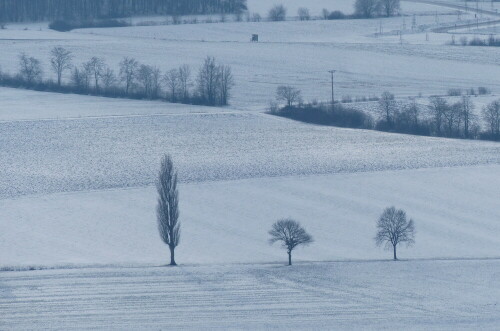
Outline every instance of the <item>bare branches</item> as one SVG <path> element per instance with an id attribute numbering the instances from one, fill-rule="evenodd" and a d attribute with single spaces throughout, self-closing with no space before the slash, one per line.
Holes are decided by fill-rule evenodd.
<path id="1" fill-rule="evenodd" d="M 24 53 L 19 54 L 19 65 L 20 69 L 19 72 L 21 76 L 28 84 L 32 84 L 42 79 L 43 69 L 42 71 L 41 63 L 39 60 L 33 57 L 29 57 Z"/>
<path id="2" fill-rule="evenodd" d="M 54 72 L 56 73 L 58 86 L 61 86 L 61 82 L 64 71 L 72 69 L 71 61 L 73 57 L 71 52 L 61 47 L 54 47 L 51 51 L 51 65 Z"/>
<path id="3" fill-rule="evenodd" d="M 180 70 L 176 69 L 172 69 L 165 73 L 163 80 L 169 92 L 171 101 L 174 102 L 177 100 L 177 95 L 179 94 L 179 90 L 184 82 L 181 82 L 181 77 Z M 184 93 L 187 91 L 183 91 Z"/>
<path id="4" fill-rule="evenodd" d="M 227 105 L 231 90 L 234 84 L 231 67 L 217 64 L 215 58 L 211 57 L 207 57 L 205 60 L 198 73 L 197 82 L 197 91 L 199 96 L 204 103 L 211 106 L 218 105 Z"/>
<path id="5" fill-rule="evenodd" d="M 157 219 L 160 236 L 164 243 L 169 246 L 171 257 L 170 265 L 176 265 L 175 258 L 175 248 L 178 246 L 180 239 L 179 206 L 178 208 L 179 198 L 177 187 L 177 172 L 174 168 L 172 158 L 166 154 L 162 160 L 157 185 L 158 198 L 157 211 Z"/>
<path id="6" fill-rule="evenodd" d="M 268 232 L 270 235 L 269 243 L 272 245 L 276 242 L 281 242 L 283 248 L 285 248 L 289 257 L 289 265 L 292 265 L 291 258 L 291 253 L 296 246 L 303 245 L 308 245 L 314 241 L 311 235 L 309 235 L 306 231 L 300 224 L 300 223 L 292 219 L 281 219 L 274 223 L 271 230 Z"/>
<path id="7" fill-rule="evenodd" d="M 287 9 L 282 5 L 280 4 L 281 5 L 276 5 L 271 8 L 268 13 L 268 20 L 271 21 L 284 21 L 286 18 Z"/>
<path id="8" fill-rule="evenodd" d="M 397 260 L 396 248 L 398 244 L 405 243 L 409 246 L 415 242 L 415 232 L 414 221 L 412 220 L 407 221 L 406 213 L 402 210 L 398 210 L 394 207 L 390 207 L 385 209 L 383 213 L 380 217 L 377 224 L 377 233 L 375 237 L 375 241 L 378 246 L 384 245 L 388 249 L 393 248 L 394 260 Z"/>
<path id="9" fill-rule="evenodd" d="M 124 81 L 125 85 L 125 91 L 126 95 L 128 95 L 134 83 L 139 65 L 139 64 L 134 58 L 130 58 L 126 57 L 120 62 L 120 70 L 119 74 L 121 79 Z"/>
<path id="10" fill-rule="evenodd" d="M 493 101 L 483 108 L 482 112 L 483 118 L 488 125 L 489 129 L 489 133 L 492 139 L 499 140 L 500 138 L 500 100 L 495 100 L 497 101 Z"/>
<path id="11" fill-rule="evenodd" d="M 288 107 L 292 107 L 296 102 L 302 102 L 301 91 L 291 86 L 279 86 L 276 91 L 276 99 L 280 101 L 285 101 Z"/>

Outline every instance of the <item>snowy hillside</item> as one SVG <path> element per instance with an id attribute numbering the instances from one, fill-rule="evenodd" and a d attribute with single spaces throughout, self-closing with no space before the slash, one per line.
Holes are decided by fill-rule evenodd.
<path id="1" fill-rule="evenodd" d="M 284 21 L 271 23 L 265 18 L 270 7 L 281 1 L 248 0 L 248 11 L 238 23 L 236 17 L 215 15 L 179 18 L 180 24 L 170 24 L 175 17 L 136 17 L 127 19 L 128 27 L 80 29 L 62 33 L 47 29 L 49 22 L 0 24 L 0 76 L 5 87 L 0 87 L 0 330 L 182 330 L 186 329 L 439 330 L 497 330 L 500 323 L 500 144 L 495 140 L 494 121 L 481 113 L 489 105 L 493 109 L 500 94 L 500 59 L 498 47 L 461 46 L 460 38 L 474 38 L 477 33 L 497 34 L 497 25 L 485 23 L 498 18 L 496 5 L 458 1 L 402 1 L 400 15 L 391 18 L 320 20 L 322 8 L 353 14 L 354 0 L 285 0 L 288 11 Z M 169 153 L 179 174 L 180 243 L 174 252 L 178 267 L 166 267 L 172 255 L 160 238 L 157 221 L 157 182 L 160 160 Z M 398 245 L 398 261 L 392 261 L 393 252 L 376 246 L 377 221 L 386 207 L 402 208 L 415 223 L 415 245 Z M 388 132 L 308 124 L 265 112 L 291 100 L 276 91 L 300 91 L 304 101 L 314 106 L 297 108 L 308 116 L 361 117 L 364 125 L 350 127 L 377 128 Z M 295 218 L 315 240 L 293 250 L 293 266 L 286 266 L 288 252 L 278 244 L 269 245 L 271 225 L 280 218 Z M 198 69 L 208 55 L 216 58 L 213 80 L 218 80 L 217 101 L 229 92 L 228 107 L 204 107 L 204 88 L 209 75 Z M 53 47 L 62 47 L 75 67 L 63 72 L 61 88 L 50 65 Z M 349 104 L 352 109 L 371 114 L 373 120 L 357 112 L 327 107 L 332 97 L 366 101 Z M 136 58 L 140 63 L 126 82 L 118 66 L 124 57 Z M 42 61 L 43 85 L 30 80 L 30 63 L 36 68 L 37 60 Z M 175 196 L 163 194 L 164 222 L 175 209 Z M 192 75 L 181 84 L 180 71 L 167 71 L 185 64 L 189 65 Z M 296 11 L 303 6 L 309 9 L 313 20 L 299 22 Z M 432 96 L 444 96 L 449 106 L 431 108 Z M 405 131 L 390 123 L 390 111 L 396 120 L 415 129 Z M 234 88 L 223 90 L 221 77 L 229 78 L 234 75 Z M 154 79 L 163 86 L 157 94 L 147 93 Z M 462 99 L 461 93 L 472 88 L 482 95 Z M 385 104 L 373 100 L 387 90 L 386 96 Z M 256 12 L 265 19 L 259 23 L 250 21 Z M 166 192 L 175 192 L 168 181 L 162 181 Z M 416 101 L 413 108 L 400 106 L 411 99 Z M 250 42 L 251 35 L 259 34 L 259 42 Z M 429 137 L 389 132 L 411 132 Z M 181 85 L 188 93 L 177 93 Z M 168 103 L 181 100 L 187 104 Z"/>

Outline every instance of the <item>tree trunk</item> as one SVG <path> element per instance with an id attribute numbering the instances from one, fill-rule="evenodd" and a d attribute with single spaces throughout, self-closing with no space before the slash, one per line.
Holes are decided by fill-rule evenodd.
<path id="1" fill-rule="evenodd" d="M 396 245 L 393 245 L 393 259 L 396 260 L 397 260 L 396 247 Z"/>
<path id="2" fill-rule="evenodd" d="M 288 252 L 288 265 L 292 265 L 291 254 L 291 252 Z"/>
<path id="3" fill-rule="evenodd" d="M 170 260 L 170 264 L 171 266 L 175 266 L 177 265 L 175 261 L 175 252 L 174 254 L 175 247 L 171 246 L 169 246 L 170 250 L 170 256 L 171 256 Z"/>

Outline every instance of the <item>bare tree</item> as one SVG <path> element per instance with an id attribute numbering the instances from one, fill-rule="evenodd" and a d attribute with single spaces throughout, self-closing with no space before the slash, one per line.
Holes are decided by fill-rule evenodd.
<path id="1" fill-rule="evenodd" d="M 489 132 L 493 139 L 500 140 L 500 100 L 495 100 L 483 108 L 482 113 L 484 121 L 488 124 Z"/>
<path id="2" fill-rule="evenodd" d="M 380 217 L 377 224 L 377 233 L 375 240 L 378 247 L 384 244 L 387 249 L 393 248 L 393 256 L 394 260 L 397 260 L 397 244 L 405 243 L 409 246 L 415 242 L 415 231 L 414 222 L 411 218 L 408 222 L 405 211 L 396 209 L 395 207 L 390 207 L 385 209 L 383 213 Z"/>
<path id="3" fill-rule="evenodd" d="M 268 19 L 271 21 L 284 21 L 286 18 L 287 9 L 282 5 L 276 5 L 270 9 L 268 13 Z"/>
<path id="4" fill-rule="evenodd" d="M 380 6 L 383 13 L 388 17 L 395 15 L 399 11 L 400 7 L 400 0 L 380 0 Z"/>
<path id="5" fill-rule="evenodd" d="M 258 13 L 254 13 L 252 16 L 252 21 L 255 22 L 260 22 L 262 19 L 261 15 Z"/>
<path id="6" fill-rule="evenodd" d="M 298 16 L 301 21 L 310 20 L 310 14 L 309 9 L 305 8 L 306 7 L 302 7 L 298 9 Z"/>
<path id="7" fill-rule="evenodd" d="M 443 113 L 445 132 L 446 136 L 449 137 L 458 136 L 460 133 L 460 126 L 462 118 L 461 117 L 461 102 L 456 103 L 452 104 L 445 108 Z"/>
<path id="8" fill-rule="evenodd" d="M 88 91 L 90 89 L 92 77 L 92 67 L 90 62 L 86 62 L 82 64 L 81 67 L 80 71 L 84 89 Z"/>
<path id="9" fill-rule="evenodd" d="M 172 69 L 165 73 L 163 80 L 165 82 L 168 92 L 169 90 L 170 100 L 173 102 L 177 101 L 176 100 L 177 95 L 179 92 L 180 87 L 181 89 L 180 71 L 177 69 Z"/>
<path id="10" fill-rule="evenodd" d="M 429 108 L 434 120 L 434 122 L 436 133 L 439 137 L 442 133 L 442 128 L 444 119 L 444 115 L 446 112 L 449 106 L 445 98 L 439 97 L 431 97 L 430 99 L 430 103 Z"/>
<path id="11" fill-rule="evenodd" d="M 232 88 L 234 85 L 234 81 L 231 68 L 230 66 L 222 65 L 220 66 L 219 67 L 219 82 L 220 104 L 223 105 L 227 105 L 230 96 L 230 92 Z"/>
<path id="12" fill-rule="evenodd" d="M 91 73 L 93 77 L 95 90 L 98 91 L 99 89 L 99 81 L 104 72 L 105 64 L 104 59 L 93 56 L 85 65 Z"/>
<path id="13" fill-rule="evenodd" d="M 150 98 L 155 99 L 157 99 L 159 95 L 161 88 L 162 79 L 161 78 L 161 71 L 158 67 L 154 66 L 152 67 L 151 68 L 151 87 Z"/>
<path id="14" fill-rule="evenodd" d="M 394 119 L 397 111 L 397 107 L 394 95 L 389 92 L 385 91 L 387 92 L 383 92 L 379 101 L 379 108 L 381 117 L 382 117 L 389 127 L 390 128 L 392 127 L 394 123 Z"/>
<path id="15" fill-rule="evenodd" d="M 288 107 L 292 107 L 294 103 L 302 101 L 301 100 L 301 91 L 293 87 L 289 86 L 280 86 L 277 88 L 276 95 L 276 99 L 280 101 L 285 101 Z"/>
<path id="16" fill-rule="evenodd" d="M 72 66 L 71 62 L 73 57 L 71 52 L 61 47 L 54 47 L 51 51 L 51 60 L 50 58 L 52 69 L 56 73 L 58 86 L 62 86 L 61 85 L 62 76 L 65 70 L 71 70 Z"/>
<path id="17" fill-rule="evenodd" d="M 179 245 L 180 235 L 179 209 L 178 205 L 179 197 L 177 186 L 177 172 L 174 167 L 172 159 L 169 155 L 165 155 L 162 160 L 159 175 L 157 182 L 158 201 L 157 206 L 157 220 L 160 236 L 164 243 L 169 246 L 170 252 L 170 265 L 176 265 L 175 258 L 175 248 Z"/>
<path id="18" fill-rule="evenodd" d="M 206 104 L 211 105 L 215 105 L 217 97 L 217 91 L 219 83 L 219 69 L 214 57 L 207 57 L 204 62 L 199 71 L 197 81 L 198 89 L 198 93 L 201 98 Z"/>
<path id="19" fill-rule="evenodd" d="M 475 108 L 473 103 L 471 100 L 470 96 L 462 96 L 461 107 L 461 119 L 463 119 L 464 130 L 464 134 L 465 138 L 469 138 L 470 133 L 470 129 L 472 121 L 475 119 L 474 108 Z"/>
<path id="20" fill-rule="evenodd" d="M 287 218 L 279 220 L 273 224 L 272 229 L 268 232 L 271 237 L 268 241 L 271 245 L 278 241 L 281 242 L 283 248 L 287 250 L 288 258 L 288 265 L 292 265 L 292 252 L 294 248 L 300 245 L 308 245 L 314 241 L 311 235 L 309 235 L 306 231 L 300 224 L 300 223 L 292 219 Z"/>
<path id="21" fill-rule="evenodd" d="M 187 65 L 182 65 L 178 70 L 179 77 L 180 93 L 181 96 L 184 101 L 187 101 L 189 98 L 189 89 L 191 85 L 191 68 Z"/>
<path id="22" fill-rule="evenodd" d="M 377 15 L 380 9 L 380 4 L 379 0 L 356 0 L 354 7 L 355 7 L 355 14 L 358 16 L 366 18 L 371 18 L 376 15 Z"/>
<path id="23" fill-rule="evenodd" d="M 104 70 L 103 71 L 102 78 L 102 82 L 105 89 L 106 90 L 108 90 L 116 83 L 117 79 L 115 74 L 113 70 L 110 68 L 106 66 Z"/>
<path id="24" fill-rule="evenodd" d="M 324 8 L 322 10 L 322 14 L 321 14 L 323 19 L 326 20 L 329 18 L 330 13 L 328 9 Z"/>
<path id="25" fill-rule="evenodd" d="M 134 82 L 136 78 L 137 71 L 139 66 L 139 64 L 134 58 L 130 58 L 126 57 L 120 62 L 120 70 L 119 74 L 121 79 L 124 81 L 125 85 L 125 91 L 127 95 L 128 95 L 130 91 L 133 87 Z"/>
<path id="26" fill-rule="evenodd" d="M 19 55 L 19 73 L 22 78 L 27 82 L 25 83 L 31 84 L 42 79 L 43 72 L 40 60 L 36 59 L 37 58 L 27 56 L 24 52 Z"/>
<path id="27" fill-rule="evenodd" d="M 137 71 L 136 78 L 139 83 L 142 87 L 144 96 L 146 98 L 150 97 L 153 83 L 153 67 L 146 65 L 142 64 L 144 65 L 140 65 L 139 69 Z"/>

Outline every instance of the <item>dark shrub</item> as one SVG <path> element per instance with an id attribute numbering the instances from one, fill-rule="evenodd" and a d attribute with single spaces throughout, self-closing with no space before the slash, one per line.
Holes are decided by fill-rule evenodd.
<path id="1" fill-rule="evenodd" d="M 65 21 L 58 20 L 49 24 L 49 27 L 50 29 L 58 31 L 63 32 L 71 31 L 73 28 L 73 26 L 69 23 Z"/>
<path id="2" fill-rule="evenodd" d="M 336 10 L 338 11 L 334 11 L 329 14 L 328 17 L 329 20 L 334 20 L 345 19 L 346 17 L 346 16 L 343 12 Z"/>

